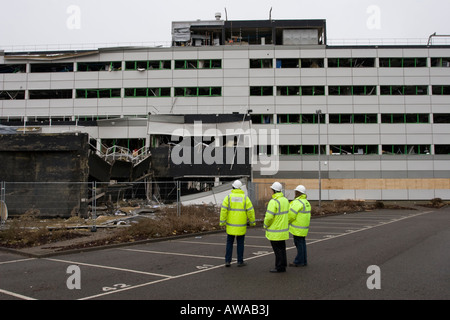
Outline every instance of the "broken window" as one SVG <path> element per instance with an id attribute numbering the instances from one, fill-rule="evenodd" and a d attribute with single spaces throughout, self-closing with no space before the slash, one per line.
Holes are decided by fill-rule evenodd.
<path id="1" fill-rule="evenodd" d="M 357 145 L 353 147 L 353 154 L 359 155 L 368 154 L 366 155 L 373 154 L 378 155 L 379 153 L 379 146 L 377 145 Z"/>
<path id="2" fill-rule="evenodd" d="M 377 95 L 377 93 L 376 86 L 354 86 L 353 85 L 352 90 L 353 95 Z"/>
<path id="3" fill-rule="evenodd" d="M 149 61 L 148 62 L 148 70 L 170 70 L 171 68 L 171 61 L 169 60 L 151 60 Z"/>
<path id="4" fill-rule="evenodd" d="M 72 99 L 72 89 L 65 89 L 61 90 L 30 90 L 29 93 L 29 99 Z"/>
<path id="5" fill-rule="evenodd" d="M 218 59 L 207 59 L 205 60 L 199 60 L 198 63 L 198 68 L 201 69 L 221 69 L 222 67 L 222 60 Z"/>
<path id="6" fill-rule="evenodd" d="M 450 57 L 446 57 L 448 58 L 431 58 L 431 67 L 450 67 Z"/>
<path id="7" fill-rule="evenodd" d="M 352 155 L 377 154 L 379 153 L 379 149 L 378 145 L 330 145 L 330 151 L 332 155 Z"/>
<path id="8" fill-rule="evenodd" d="M 353 123 L 353 115 L 351 114 L 329 114 L 329 123 L 332 124 L 341 124 L 345 123 L 349 124 Z"/>
<path id="9" fill-rule="evenodd" d="M 330 114 L 329 117 L 329 123 L 340 124 L 350 123 L 363 124 L 367 124 L 376 123 L 378 122 L 378 118 L 377 114 Z"/>
<path id="10" fill-rule="evenodd" d="M 86 99 L 93 98 L 120 98 L 121 96 L 121 91 L 120 87 L 115 89 L 77 89 L 76 92 L 76 98 L 88 98 Z"/>
<path id="11" fill-rule="evenodd" d="M 273 96 L 273 87 L 271 86 L 251 86 L 250 89 L 250 96 Z"/>
<path id="12" fill-rule="evenodd" d="M 313 114 L 303 114 L 300 116 L 300 120 L 302 124 L 317 124 L 319 119 L 316 113 Z M 325 114 L 320 114 L 320 122 L 321 124 L 325 124 Z"/>
<path id="13" fill-rule="evenodd" d="M 377 93 L 376 86 L 329 86 L 329 95 L 376 95 Z"/>
<path id="14" fill-rule="evenodd" d="M 383 95 L 428 95 L 428 86 L 380 86 L 380 94 Z"/>
<path id="15" fill-rule="evenodd" d="M 316 58 L 312 58 L 314 59 L 300 59 L 300 67 L 303 68 L 323 68 L 324 66 L 324 59 Z"/>
<path id="16" fill-rule="evenodd" d="M 408 123 L 418 123 L 416 124 L 423 123 L 429 123 L 429 114 L 405 114 L 405 122 Z"/>
<path id="17" fill-rule="evenodd" d="M 362 124 L 374 124 L 378 123 L 378 115 L 376 114 L 354 114 L 353 117 L 353 123 Z"/>
<path id="18" fill-rule="evenodd" d="M 385 154 L 430 154 L 430 145 L 382 145 L 382 153 Z"/>
<path id="19" fill-rule="evenodd" d="M 79 62 L 77 65 L 77 71 L 81 72 L 98 71 L 114 71 L 121 70 L 122 66 L 122 62 L 118 61 L 120 62 Z"/>
<path id="20" fill-rule="evenodd" d="M 289 59 L 285 58 L 287 59 L 277 59 L 276 62 L 276 68 L 299 68 L 300 66 L 300 59 L 296 58 L 292 59 Z"/>
<path id="21" fill-rule="evenodd" d="M 435 145 L 435 154 L 438 155 L 443 154 L 447 155 L 450 154 L 450 145 Z"/>
<path id="22" fill-rule="evenodd" d="M 125 96 L 126 98 L 131 97 L 170 97 L 170 88 L 125 88 Z"/>
<path id="23" fill-rule="evenodd" d="M 379 62 L 381 68 L 408 68 L 423 67 L 427 67 L 427 58 L 381 58 L 380 57 Z"/>
<path id="24" fill-rule="evenodd" d="M 300 114 L 278 114 L 277 117 L 277 123 L 282 124 L 299 124 L 300 122 Z"/>
<path id="25" fill-rule="evenodd" d="M 30 65 L 30 69 L 31 73 L 40 73 L 61 72 L 73 72 L 73 68 L 74 64 L 72 62 L 70 63 L 48 63 L 32 64 Z"/>
<path id="26" fill-rule="evenodd" d="M 26 71 L 26 64 L 0 64 L 0 74 L 15 73 L 25 73 Z"/>
<path id="27" fill-rule="evenodd" d="M 323 86 L 302 86 L 300 91 L 302 96 L 321 96 L 325 95 L 325 87 Z"/>
<path id="28" fill-rule="evenodd" d="M 317 155 L 319 152 L 319 150 L 318 145 L 301 145 L 300 152 L 303 155 Z M 326 154 L 326 145 L 321 145 L 320 147 L 320 153 L 322 154 Z"/>
<path id="29" fill-rule="evenodd" d="M 300 155 L 301 153 L 301 146 L 299 145 L 279 145 L 279 155 Z"/>
<path id="30" fill-rule="evenodd" d="M 175 60 L 175 69 L 197 69 L 198 67 L 198 61 L 196 60 Z"/>
<path id="31" fill-rule="evenodd" d="M 140 71 L 149 70 L 158 70 L 171 69 L 171 60 L 150 60 L 148 61 L 126 61 L 125 64 L 125 69 L 128 70 L 136 70 Z"/>
<path id="32" fill-rule="evenodd" d="M 296 96 L 300 95 L 300 87 L 298 86 L 278 86 L 277 89 L 277 96 Z"/>
<path id="33" fill-rule="evenodd" d="M 433 121 L 435 124 L 450 123 L 450 113 L 446 114 L 433 114 Z"/>
<path id="34" fill-rule="evenodd" d="M 450 86 L 448 85 L 433 85 L 432 88 L 432 94 L 435 95 L 450 95 Z"/>
<path id="35" fill-rule="evenodd" d="M 375 67 L 375 58 L 328 58 L 328 67 L 331 68 L 371 68 Z"/>
<path id="36" fill-rule="evenodd" d="M 429 114 L 383 114 L 382 113 L 381 118 L 382 123 L 394 123 L 392 124 L 399 123 L 429 123 Z"/>
<path id="37" fill-rule="evenodd" d="M 273 115 L 265 114 L 251 114 L 251 119 L 253 124 L 269 124 L 273 123 Z"/>
<path id="38" fill-rule="evenodd" d="M 352 95 L 352 86 L 329 86 L 329 95 Z"/>
<path id="39" fill-rule="evenodd" d="M 323 86 L 305 86 L 301 87 L 297 86 L 277 86 L 277 96 L 299 96 L 297 95 L 306 96 L 317 96 L 324 95 L 325 93 L 325 87 Z"/>
<path id="40" fill-rule="evenodd" d="M 250 59 L 250 68 L 273 68 L 273 59 Z"/>
<path id="41" fill-rule="evenodd" d="M 176 87 L 174 91 L 174 95 L 177 96 L 191 97 L 202 96 L 202 97 L 209 96 L 209 97 L 216 96 L 221 96 L 222 92 L 222 88 L 220 87 L 199 87 L 201 88 L 193 87 Z"/>
<path id="42" fill-rule="evenodd" d="M 7 91 L 0 91 L 0 100 L 24 100 L 25 98 L 25 90 L 16 90 L 18 91 L 13 90 L 9 90 Z"/>

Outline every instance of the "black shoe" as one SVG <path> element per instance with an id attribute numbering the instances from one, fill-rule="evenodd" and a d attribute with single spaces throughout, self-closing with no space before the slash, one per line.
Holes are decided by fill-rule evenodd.
<path id="1" fill-rule="evenodd" d="M 226 262 L 225 265 L 225 267 L 230 267 L 231 265 L 231 263 L 230 262 Z"/>
<path id="2" fill-rule="evenodd" d="M 241 262 L 243 263 L 239 263 L 238 262 L 237 267 L 242 267 L 247 266 L 247 263 L 245 262 Z"/>

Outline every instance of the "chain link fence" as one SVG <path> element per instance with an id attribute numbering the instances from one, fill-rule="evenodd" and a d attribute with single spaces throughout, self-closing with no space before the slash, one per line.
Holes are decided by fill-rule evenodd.
<path id="1" fill-rule="evenodd" d="M 169 207 L 177 210 L 177 215 L 182 215 L 184 209 L 188 206 L 215 206 L 219 215 L 221 202 L 232 191 L 231 182 L 226 182 L 219 184 L 213 181 L 163 181 L 141 182 L 117 182 L 113 183 L 93 182 L 84 183 L 70 182 L 0 182 L 0 199 L 2 203 L 2 211 L 11 217 L 26 215 L 45 218 L 68 218 L 72 217 L 95 218 L 100 215 L 135 215 L 147 213 L 161 207 Z M 243 189 L 252 201 L 257 213 L 261 211 L 263 215 L 268 202 L 271 198 L 270 184 L 245 182 Z"/>

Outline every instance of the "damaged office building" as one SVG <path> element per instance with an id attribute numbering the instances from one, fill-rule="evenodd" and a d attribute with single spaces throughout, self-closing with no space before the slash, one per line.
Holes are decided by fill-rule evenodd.
<path id="1" fill-rule="evenodd" d="M 171 45 L 154 47 L 111 47 L 86 50 L 34 51 L 0 51 L 0 125 L 17 131 L 3 140 L 23 138 L 24 150 L 1 148 L 2 164 L 16 157 L 21 159 L 23 175 L 13 176 L 9 170 L 3 170 L 0 182 L 40 181 L 107 182 L 160 181 L 208 181 L 216 185 L 238 178 L 247 179 L 253 183 L 269 183 L 282 180 L 289 191 L 302 182 L 309 191 L 308 197 L 314 201 L 321 194 L 323 200 L 344 199 L 395 200 L 450 199 L 450 117 L 448 100 L 450 87 L 450 45 L 433 42 L 417 45 L 328 45 L 326 20 L 227 20 L 217 14 L 214 20 L 173 21 Z M 83 174 L 62 176 L 30 174 L 46 165 L 54 166 L 56 159 L 33 163 L 39 152 L 43 155 L 76 156 Z M 48 137 L 83 137 L 82 151 L 66 150 L 53 144 L 46 146 Z M 277 132 L 276 139 L 260 139 L 262 132 Z M 37 149 L 26 148 L 29 140 L 31 145 L 35 139 L 42 139 Z M 276 164 L 270 172 L 266 170 L 271 161 Z M 78 198 L 83 201 L 90 196 L 81 194 Z M 68 149 L 70 143 L 61 142 Z M 87 160 L 87 167 L 81 166 Z"/>

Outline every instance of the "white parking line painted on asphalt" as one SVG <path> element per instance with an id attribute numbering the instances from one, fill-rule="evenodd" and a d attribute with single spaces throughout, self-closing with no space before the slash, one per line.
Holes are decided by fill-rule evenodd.
<path id="1" fill-rule="evenodd" d="M 14 263 L 29 261 L 37 259 L 35 258 L 28 258 L 26 259 L 21 259 L 8 261 L 0 262 L 0 266 L 1 265 L 7 264 Z"/>
<path id="2" fill-rule="evenodd" d="M 198 255 L 181 253 L 169 252 L 153 251 L 149 250 L 135 249 L 131 249 L 127 248 L 125 249 L 120 249 L 118 250 L 128 251 L 145 253 L 156 254 L 171 255 L 180 256 L 184 256 L 200 258 L 220 259 L 222 260 L 224 259 L 223 255 L 222 257 L 212 256 Z"/>
<path id="3" fill-rule="evenodd" d="M 176 240 L 172 240 L 172 242 L 186 243 L 195 244 L 213 245 L 227 246 L 226 245 L 226 243 L 220 243 L 206 242 L 194 241 Z M 253 245 L 245 244 L 246 247 L 266 248 L 272 248 L 271 246 L 267 246 Z"/>
<path id="4" fill-rule="evenodd" d="M 168 275 L 153 273 L 141 271 L 130 269 L 120 268 L 108 266 L 92 264 L 85 263 L 73 261 L 56 259 L 49 258 L 45 258 L 45 260 L 50 261 L 65 263 L 73 265 L 81 265 L 98 268 L 108 269 L 112 270 L 128 272 L 141 274 L 154 276 L 166 278 L 170 278 L 173 276 Z"/>
<path id="5" fill-rule="evenodd" d="M 37 300 L 37 299 L 26 296 L 12 292 L 6 290 L 0 289 L 0 293 L 2 293 L 11 296 L 21 299 L 26 300 Z"/>

